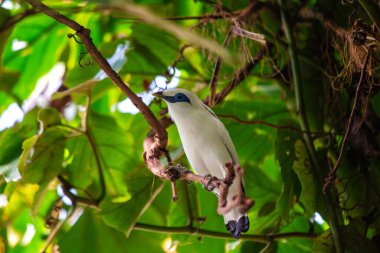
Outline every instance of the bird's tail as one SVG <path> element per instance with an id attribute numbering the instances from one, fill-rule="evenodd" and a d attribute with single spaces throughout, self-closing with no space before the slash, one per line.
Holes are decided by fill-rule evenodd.
<path id="1" fill-rule="evenodd" d="M 242 232 L 247 232 L 249 228 L 249 220 L 247 214 L 248 213 L 241 214 L 239 211 L 239 207 L 236 207 L 223 215 L 225 223 L 227 230 L 231 233 L 233 237 L 238 239 L 240 236 Z"/>

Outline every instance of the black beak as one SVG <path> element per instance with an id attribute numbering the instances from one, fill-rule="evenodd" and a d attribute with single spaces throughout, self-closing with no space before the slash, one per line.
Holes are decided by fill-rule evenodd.
<path id="1" fill-rule="evenodd" d="M 159 97 L 160 99 L 163 95 L 163 92 L 156 92 L 152 94 L 154 97 Z"/>

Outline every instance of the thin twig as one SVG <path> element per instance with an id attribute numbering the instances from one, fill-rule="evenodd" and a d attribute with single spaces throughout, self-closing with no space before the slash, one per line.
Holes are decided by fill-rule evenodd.
<path id="1" fill-rule="evenodd" d="M 350 115 L 348 120 L 346 132 L 345 132 L 338 158 L 334 166 L 331 170 L 329 174 L 323 187 L 323 190 L 325 193 L 331 183 L 335 178 L 336 177 L 336 173 L 342 161 L 344 153 L 346 148 L 349 135 L 350 135 L 353 124 L 353 118 L 354 114 L 357 109 L 357 104 L 359 97 L 360 90 L 363 83 L 367 65 L 370 57 L 371 48 L 369 48 L 365 58 L 361 72 L 359 81 L 356 88 L 355 96 Z"/>
<path id="2" fill-rule="evenodd" d="M 46 251 L 59 231 L 60 231 L 63 225 L 75 214 L 78 207 L 74 207 L 67 216 L 64 220 L 62 220 L 53 227 L 50 232 L 48 238 L 47 238 L 43 247 L 40 252 L 42 253 L 46 253 Z"/>
<path id="3" fill-rule="evenodd" d="M 263 45 L 267 45 L 265 44 L 267 43 L 264 35 L 248 31 L 244 29 L 239 26 L 233 26 L 233 30 L 234 34 L 238 35 L 239 36 L 247 38 L 254 41 L 258 42 Z"/>
<path id="4" fill-rule="evenodd" d="M 170 234 L 187 234 L 201 236 L 205 236 L 213 238 L 222 239 L 231 239 L 231 235 L 228 233 L 218 232 L 195 228 L 189 228 L 188 226 L 180 227 L 168 227 L 151 225 L 139 223 L 136 223 L 134 227 L 135 230 L 147 231 L 149 232 Z M 300 238 L 301 239 L 311 240 L 315 239 L 318 235 L 317 234 L 301 232 L 290 232 L 288 233 L 283 233 L 263 235 L 257 235 L 249 234 L 241 235 L 239 239 L 241 240 L 252 241 L 262 243 L 267 243 L 273 241 L 278 241 L 284 239 Z"/>
<path id="5" fill-rule="evenodd" d="M 223 46 L 226 47 L 230 44 L 233 35 L 237 34 L 238 35 L 243 35 L 237 31 L 239 31 L 240 25 L 241 20 L 251 13 L 255 8 L 259 9 L 259 8 L 263 7 L 255 1 L 253 1 L 245 8 L 244 8 L 234 20 L 226 36 L 225 41 Z M 210 83 L 210 96 L 207 101 L 208 106 L 212 107 L 219 102 L 222 101 L 220 98 L 216 97 L 216 88 L 219 76 L 222 60 L 219 56 L 216 61 L 212 77 Z M 248 67 L 242 72 L 238 71 L 236 77 L 245 79 L 246 73 L 250 72 L 250 68 L 253 68 L 250 63 L 256 63 L 252 60 L 244 67 Z M 227 88 L 232 84 L 230 83 Z M 244 77 L 241 76 L 243 73 Z M 225 95 L 229 94 L 227 92 Z M 223 90 L 224 92 L 227 90 Z"/>
<path id="6" fill-rule="evenodd" d="M 85 122 L 84 123 L 85 133 L 89 142 L 94 155 L 97 167 L 99 177 L 101 192 L 100 190 L 100 195 L 93 201 L 98 204 L 102 201 L 106 194 L 106 186 L 103 172 L 102 165 L 100 159 L 100 154 L 99 154 L 95 140 L 91 132 L 91 129 L 89 125 L 90 103 L 91 105 L 91 96 L 90 91 L 89 93 L 86 104 L 86 109 L 84 118 Z"/>
<path id="7" fill-rule="evenodd" d="M 63 193 L 71 200 L 74 206 L 78 205 L 82 205 L 91 207 L 96 209 L 98 208 L 98 204 L 96 200 L 91 199 L 79 196 L 72 193 L 71 190 L 71 189 L 75 188 L 70 184 L 72 183 L 69 182 L 64 178 L 60 175 L 57 176 L 57 177 L 60 182 L 62 186 Z"/>
<path id="8" fill-rule="evenodd" d="M 236 72 L 235 76 L 224 89 L 215 96 L 215 104 L 221 103 L 227 95 L 243 81 L 247 78 L 248 75 L 253 69 L 257 65 L 267 52 L 267 48 L 266 47 L 262 47 L 255 57 L 246 63 L 246 65 L 241 68 L 237 71 Z M 205 103 L 209 105 L 209 102 L 210 98 L 206 98 Z"/>
<path id="9" fill-rule="evenodd" d="M 224 118 L 231 119 L 235 120 L 240 123 L 250 125 L 256 125 L 254 124 L 264 125 L 272 128 L 279 129 L 285 129 L 292 130 L 299 133 L 310 133 L 310 134 L 322 136 L 331 135 L 331 133 L 325 132 L 319 132 L 311 131 L 307 132 L 303 130 L 296 127 L 291 126 L 287 125 L 277 125 L 267 122 L 263 120 L 245 120 L 241 119 L 234 115 L 218 114 L 216 115 L 220 118 Z"/>
<path id="10" fill-rule="evenodd" d="M 213 107 L 215 105 L 215 101 L 216 89 L 217 84 L 222 63 L 222 59 L 219 55 L 219 57 L 217 57 L 215 64 L 214 69 L 210 83 L 210 92 L 209 107 Z M 226 36 L 223 46 L 226 47 L 229 45 L 233 34 L 233 26 L 231 26 Z"/>

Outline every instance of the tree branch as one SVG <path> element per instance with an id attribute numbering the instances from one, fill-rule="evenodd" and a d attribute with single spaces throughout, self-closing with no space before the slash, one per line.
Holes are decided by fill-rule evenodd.
<path id="1" fill-rule="evenodd" d="M 150 225 L 148 224 L 136 223 L 134 227 L 135 230 L 147 231 L 150 232 L 161 233 L 186 234 L 204 236 L 221 239 L 231 239 L 231 235 L 227 233 L 217 232 L 194 228 L 186 226 L 182 227 L 169 227 Z M 250 234 L 241 235 L 239 239 L 241 240 L 252 241 L 262 243 L 266 243 L 274 241 L 278 241 L 284 239 L 299 238 L 308 240 L 312 240 L 318 236 L 317 234 L 308 233 L 300 232 L 290 232 L 288 233 L 283 233 L 263 235 L 248 235 Z"/>
<path id="2" fill-rule="evenodd" d="M 103 70 L 107 75 L 123 92 L 126 95 L 130 98 L 133 103 L 139 110 L 157 135 L 156 139 L 161 149 L 165 149 L 167 142 L 167 134 L 166 129 L 162 127 L 148 106 L 144 104 L 142 100 L 125 84 L 121 78 L 112 68 L 93 43 L 90 34 L 90 30 L 82 26 L 76 22 L 59 13 L 45 5 L 37 0 L 26 0 L 30 5 L 56 20 L 61 23 L 76 31 L 76 35 L 80 37 L 88 52 L 92 56 L 95 61 Z"/>
<path id="3" fill-rule="evenodd" d="M 248 75 L 252 70 L 264 56 L 267 52 L 267 48 L 266 47 L 262 47 L 255 57 L 248 61 L 245 66 L 244 66 L 236 72 L 235 76 L 225 88 L 215 96 L 215 104 L 221 103 L 227 95 L 243 81 L 245 80 Z M 208 96 L 204 102 L 207 104 L 209 104 L 210 99 Z"/>

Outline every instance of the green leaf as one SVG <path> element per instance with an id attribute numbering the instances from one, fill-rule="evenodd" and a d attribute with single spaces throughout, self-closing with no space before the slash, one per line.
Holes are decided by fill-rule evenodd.
<path id="1" fill-rule="evenodd" d="M 163 183 L 160 179 L 153 177 L 151 173 L 145 168 L 129 176 L 126 180 L 131 199 L 122 203 L 113 203 L 111 198 L 102 202 L 101 207 L 102 210 L 101 215 L 106 224 L 121 231 L 129 236 L 133 228 L 133 226 L 144 212 L 154 200 L 163 187 Z"/>
<path id="2" fill-rule="evenodd" d="M 7 30 L 3 30 L 6 28 L 4 26 L 9 19 L 11 18 L 11 14 L 10 11 L 4 8 L 0 7 L 0 29 L 1 33 L 0 40 L 0 59 L 2 59 L 2 57 L 3 51 L 8 41 L 9 36 L 11 35 L 12 27 L 8 27 L 8 29 Z M 0 68 L 2 65 L 2 61 L 0 61 Z M 1 78 L 1 74 L 0 76 Z"/>
<path id="3" fill-rule="evenodd" d="M 310 239 L 292 238 L 291 238 L 284 240 L 280 240 L 278 243 L 278 252 L 284 253 L 288 252 L 292 252 L 296 253 L 297 252 L 301 253 L 305 252 L 306 253 L 311 252 L 313 245 L 313 241 Z M 296 231 L 299 232 L 303 232 L 307 233 L 310 232 L 310 227 L 311 225 L 309 220 L 303 216 L 296 216 L 287 226 L 283 226 L 280 231 L 280 233 L 284 233 Z M 318 224 L 312 224 L 315 226 Z"/>
<path id="4" fill-rule="evenodd" d="M 26 99 L 34 89 L 39 78 L 47 73 L 58 61 L 68 41 L 65 33 L 65 29 L 63 26 L 59 26 L 55 20 L 43 15 L 34 15 L 27 19 L 23 19 L 14 29 L 9 41 L 24 41 L 28 44 L 25 48 L 15 51 L 12 48 L 12 43 L 8 43 L 4 52 L 3 57 L 4 65 L 10 70 L 16 71 L 20 73 L 20 77 L 16 85 L 13 86 L 12 91 L 13 94 L 20 99 Z"/>
<path id="5" fill-rule="evenodd" d="M 11 95 L 12 87 L 16 84 L 18 80 L 20 75 L 19 73 L 14 71 L 10 71 L 5 69 L 0 68 L 0 83 L 4 85 L 1 85 L 0 87 L 0 91 L 2 91 L 8 94 L 9 95 Z"/>
<path id="6" fill-rule="evenodd" d="M 342 245 L 344 249 L 344 252 L 351 253 L 358 253 L 362 252 L 375 253 L 379 251 L 375 244 L 368 239 L 363 236 L 352 226 L 348 225 L 348 226 L 340 226 L 340 232 L 342 239 Z M 327 231 L 322 234 L 318 236 L 318 237 L 314 242 L 312 253 L 331 253 L 335 252 L 334 247 L 333 241 L 333 237 L 330 231 Z"/>
<path id="7" fill-rule="evenodd" d="M 97 166 L 92 148 L 87 138 L 83 134 L 76 137 L 69 139 L 66 146 L 69 151 L 69 157 L 66 159 L 70 161 L 70 163 L 66 170 L 68 173 L 68 181 L 75 186 L 86 189 L 93 181 L 94 177 L 98 177 Z"/>
<path id="8" fill-rule="evenodd" d="M 317 204 L 318 196 L 318 190 L 317 181 L 314 177 L 308 153 L 305 145 L 303 141 L 298 139 L 296 140 L 294 145 L 295 155 L 295 160 L 293 164 L 293 168 L 295 173 L 296 173 L 301 184 L 302 192 L 301 190 L 300 201 L 305 208 L 305 212 L 308 217 L 312 216 L 316 210 Z"/>
<path id="9" fill-rule="evenodd" d="M 21 174 L 26 183 L 41 183 L 48 182 L 60 173 L 62 169 L 63 156 L 66 139 L 68 135 L 68 131 L 60 127 L 52 127 L 47 129 L 40 135 L 36 135 L 26 140 L 23 144 L 23 151 L 18 166 Z"/>
<path id="10" fill-rule="evenodd" d="M 25 139 L 25 138 L 22 133 L 21 133 L 15 128 L 10 128 L 2 132 L 0 132 L 0 165 L 3 165 L 9 163 L 19 157 L 22 151 L 22 143 Z"/>
<path id="11" fill-rule="evenodd" d="M 334 248 L 333 239 L 332 235 L 330 231 L 326 231 L 318 236 L 317 239 L 314 240 L 312 252 L 315 253 L 333 253 L 335 252 Z"/>
<path id="12" fill-rule="evenodd" d="M 46 129 L 52 126 L 60 125 L 61 123 L 61 117 L 59 113 L 56 109 L 52 108 L 45 108 L 40 110 L 38 115 L 38 119 L 41 125 L 42 129 Z"/>
<path id="13" fill-rule="evenodd" d="M 178 200 L 174 202 L 170 199 L 171 194 L 171 189 L 169 186 L 167 192 L 161 192 L 162 197 L 170 200 L 170 206 L 168 211 L 166 205 L 165 211 L 165 215 L 167 218 L 167 226 L 185 226 L 189 224 L 191 215 L 194 223 L 193 226 L 199 225 L 198 220 L 200 216 L 200 206 L 198 193 L 194 183 L 189 184 L 184 181 L 177 181 L 176 185 L 177 187 Z"/>
<path id="14" fill-rule="evenodd" d="M 146 24 L 136 24 L 132 26 L 132 30 L 130 50 L 127 53 L 127 61 L 120 72 L 122 74 L 132 74 L 130 83 L 138 89 L 135 91 L 143 91 L 143 82 L 146 80 L 150 81 L 157 75 L 162 75 L 167 69 L 172 62 L 178 55 L 178 41 L 168 34 Z"/>
<path id="15" fill-rule="evenodd" d="M 128 251 L 132 249 L 134 242 L 126 239 L 125 235 L 114 229 L 107 226 L 99 216 L 90 210 L 87 210 L 82 214 L 80 218 L 69 231 L 59 235 L 59 249 L 61 253 L 82 253 L 84 252 L 101 253 L 107 252 L 120 253 Z M 158 244 L 157 240 L 146 240 L 147 243 L 142 247 L 145 251 L 151 249 L 153 253 L 155 248 L 151 247 Z M 75 241 L 79 243 L 72 243 Z M 133 252 L 137 252 L 134 249 Z"/>
<path id="16" fill-rule="evenodd" d="M 90 132 L 94 137 L 96 146 L 98 147 L 101 157 L 107 168 L 126 172 L 134 170 L 138 164 L 142 162 L 142 152 L 138 152 L 142 146 L 141 142 L 135 142 L 136 137 L 130 132 L 125 131 L 121 128 L 113 117 L 95 113 L 91 113 L 89 119 L 89 128 Z"/>
<path id="17" fill-rule="evenodd" d="M 290 210 L 291 210 L 295 203 L 295 198 L 297 187 L 300 184 L 295 173 L 293 170 L 293 164 L 296 158 L 294 148 L 296 140 L 299 140 L 299 135 L 295 131 L 287 130 L 278 130 L 275 145 L 275 154 L 280 166 L 281 171 L 282 183 L 282 187 L 281 194 L 277 202 L 277 207 L 282 213 L 285 219 L 288 219 Z M 281 121 L 281 125 L 292 125 L 294 124 L 287 121 Z"/>

